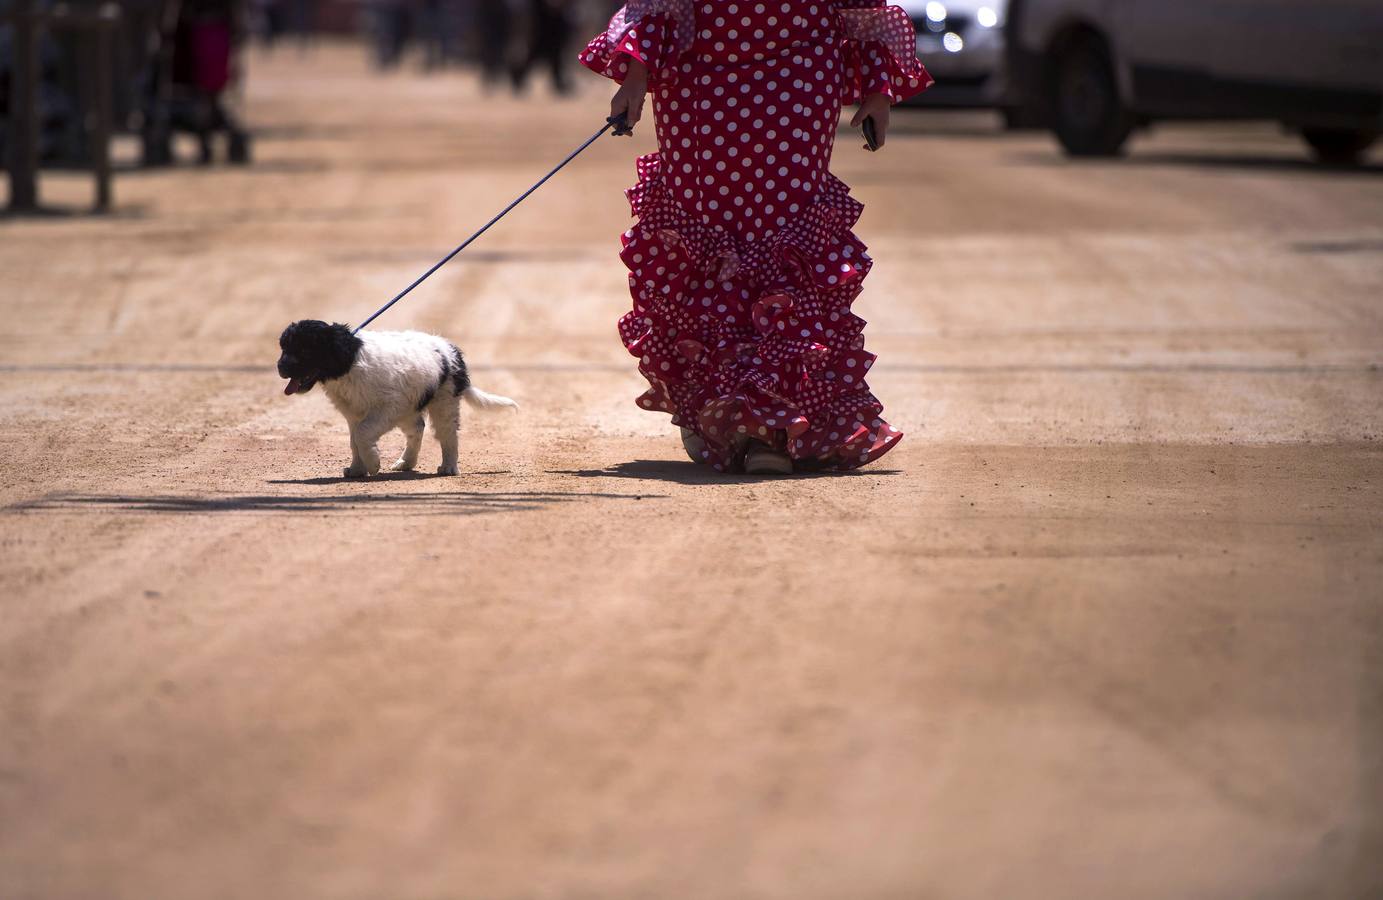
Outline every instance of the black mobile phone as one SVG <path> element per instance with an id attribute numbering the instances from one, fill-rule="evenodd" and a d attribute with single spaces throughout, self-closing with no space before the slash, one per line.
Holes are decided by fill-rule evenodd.
<path id="1" fill-rule="evenodd" d="M 862 129 L 866 144 L 868 150 L 872 152 L 877 151 L 879 147 L 877 132 L 874 120 L 871 116 L 864 119 L 862 123 Z"/>

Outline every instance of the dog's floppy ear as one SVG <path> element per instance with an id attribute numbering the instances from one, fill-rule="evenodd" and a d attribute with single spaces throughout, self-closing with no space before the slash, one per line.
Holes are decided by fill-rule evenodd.
<path id="1" fill-rule="evenodd" d="M 318 337 L 321 357 L 320 377 L 326 379 L 340 378 L 347 374 L 355 362 L 363 341 L 351 332 L 350 328 L 344 324 L 336 323 L 329 325 L 325 323 L 313 323 L 321 326 L 321 331 Z"/>

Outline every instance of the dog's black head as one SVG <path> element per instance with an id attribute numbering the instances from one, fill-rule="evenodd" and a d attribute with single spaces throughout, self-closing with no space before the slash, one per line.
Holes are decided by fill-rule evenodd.
<path id="1" fill-rule="evenodd" d="M 279 341 L 282 352 L 277 365 L 279 376 L 290 380 L 284 394 L 306 393 L 319 380 L 329 380 L 343 377 L 353 366 L 362 343 L 345 324 L 330 324 L 317 320 L 302 320 L 289 325 L 283 332 Z"/>

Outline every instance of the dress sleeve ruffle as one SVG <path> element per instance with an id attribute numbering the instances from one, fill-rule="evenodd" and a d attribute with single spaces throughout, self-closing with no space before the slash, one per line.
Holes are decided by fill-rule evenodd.
<path id="1" fill-rule="evenodd" d="M 872 94 L 883 93 L 896 103 L 925 91 L 935 82 L 916 55 L 916 34 L 910 18 L 901 7 L 888 5 L 882 0 L 838 0 L 836 7 L 844 43 L 846 70 L 845 84 L 846 104 L 855 103 Z"/>
<path id="2" fill-rule="evenodd" d="M 613 16 L 606 31 L 596 36 L 578 56 L 581 64 L 602 75 L 623 84 L 631 58 L 641 61 L 648 69 L 651 84 L 669 72 L 680 55 L 692 46 L 695 32 L 693 0 L 632 0 Z"/>

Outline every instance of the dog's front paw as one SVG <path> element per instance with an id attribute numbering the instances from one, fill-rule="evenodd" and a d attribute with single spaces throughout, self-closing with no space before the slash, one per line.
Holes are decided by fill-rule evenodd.
<path id="1" fill-rule="evenodd" d="M 343 469 L 343 477 L 353 479 L 360 479 L 365 478 L 367 474 L 364 469 L 353 466 Z"/>
<path id="2" fill-rule="evenodd" d="M 415 467 L 415 463 L 401 458 L 390 467 L 390 471 L 397 472 L 406 472 L 413 471 Z"/>
<path id="3" fill-rule="evenodd" d="M 445 465 L 446 464 L 438 467 L 437 472 L 438 475 L 447 476 L 455 476 L 459 474 L 458 467 L 456 464 Z"/>

